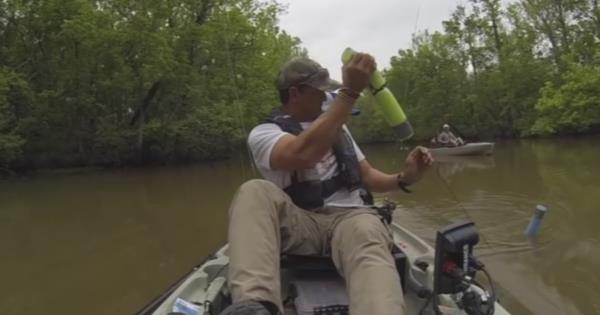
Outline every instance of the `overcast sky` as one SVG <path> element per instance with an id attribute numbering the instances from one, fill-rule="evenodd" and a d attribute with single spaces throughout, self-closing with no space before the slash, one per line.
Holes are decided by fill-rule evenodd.
<path id="1" fill-rule="evenodd" d="M 293 36 L 299 37 L 302 41 L 302 46 L 308 49 L 311 58 L 315 59 L 329 70 L 333 78 L 340 80 L 340 70 L 341 66 L 340 55 L 344 48 L 349 46 L 357 50 L 370 53 L 374 56 L 380 68 L 389 66 L 390 58 L 395 55 L 399 49 L 410 47 L 412 34 L 415 29 L 442 30 L 442 21 L 448 19 L 458 4 L 465 4 L 466 0 L 370 0 L 364 1 L 342 0 L 279 0 L 288 7 L 287 12 L 280 17 L 280 26 Z"/>

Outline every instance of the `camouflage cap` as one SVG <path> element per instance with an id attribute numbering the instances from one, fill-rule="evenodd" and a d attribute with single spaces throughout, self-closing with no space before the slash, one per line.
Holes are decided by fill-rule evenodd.
<path id="1" fill-rule="evenodd" d="M 341 88 L 342 85 L 338 82 L 329 78 L 329 71 L 316 62 L 308 58 L 302 57 L 296 57 L 286 63 L 281 69 L 277 78 L 276 85 L 279 90 L 285 90 L 293 86 L 306 85 L 313 87 L 322 91 L 332 91 Z"/>

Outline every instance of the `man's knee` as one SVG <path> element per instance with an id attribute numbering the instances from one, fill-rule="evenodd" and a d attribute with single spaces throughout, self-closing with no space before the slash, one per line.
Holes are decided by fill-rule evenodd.
<path id="1" fill-rule="evenodd" d="M 273 203 L 276 203 L 278 199 L 281 199 L 281 195 L 283 191 L 270 181 L 259 179 L 252 179 L 242 184 L 239 188 L 235 196 L 230 209 L 230 217 L 235 216 L 245 215 L 245 214 L 254 216 L 264 214 L 271 215 L 277 207 L 273 207 Z"/>
<path id="2" fill-rule="evenodd" d="M 384 224 L 378 216 L 368 214 L 364 214 L 348 219 L 352 221 L 345 229 L 343 232 L 352 233 L 355 242 L 362 243 L 366 242 L 369 243 L 388 243 L 390 240 L 389 232 Z"/>
<path id="3" fill-rule="evenodd" d="M 238 191 L 244 193 L 256 195 L 271 194 L 272 192 L 282 190 L 271 182 L 267 180 L 261 179 L 252 179 L 245 182 L 239 187 Z"/>
<path id="4" fill-rule="evenodd" d="M 282 190 L 273 183 L 269 181 L 261 179 L 253 179 L 248 181 L 247 181 L 240 186 L 234 198 L 237 203 L 241 203 L 243 205 L 258 205 L 263 203 L 275 201 L 280 198 L 282 194 L 286 194 Z"/>

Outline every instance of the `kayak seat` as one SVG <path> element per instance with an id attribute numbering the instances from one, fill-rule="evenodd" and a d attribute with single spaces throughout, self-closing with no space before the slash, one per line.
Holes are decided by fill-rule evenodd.
<path id="1" fill-rule="evenodd" d="M 337 271 L 331 257 L 319 256 L 307 256 L 283 254 L 280 261 L 282 270 L 287 270 L 288 279 L 281 284 L 288 288 L 284 297 L 283 296 L 284 304 L 288 307 L 295 309 L 295 313 L 300 315 L 311 314 L 349 314 L 349 299 L 347 293 L 345 281 L 340 276 Z M 406 293 L 406 283 L 411 283 L 413 282 L 404 280 L 407 268 L 407 257 L 403 251 L 397 247 L 393 247 L 392 254 L 397 269 L 400 276 L 402 291 Z"/>
<path id="2" fill-rule="evenodd" d="M 337 270 L 330 256 L 308 256 L 298 255 L 282 254 L 280 262 L 281 268 L 301 272 L 333 272 L 337 275 Z M 393 246 L 392 250 L 392 254 L 396 268 L 399 274 L 403 291 L 406 290 L 406 285 L 407 283 L 406 278 L 408 276 L 408 268 L 409 270 L 407 255 L 397 246 Z"/>

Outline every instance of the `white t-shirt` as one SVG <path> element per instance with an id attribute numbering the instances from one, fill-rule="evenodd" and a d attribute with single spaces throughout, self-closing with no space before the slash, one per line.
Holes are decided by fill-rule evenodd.
<path id="1" fill-rule="evenodd" d="M 283 170 L 275 170 L 271 168 L 270 162 L 270 158 L 273 147 L 281 137 L 289 133 L 285 132 L 277 125 L 273 123 L 264 123 L 255 127 L 250 133 L 248 139 L 248 144 L 253 156 L 256 165 L 262 176 L 266 179 L 274 183 L 282 189 L 290 185 L 291 181 L 291 176 L 290 172 Z M 342 188 L 324 200 L 326 206 L 353 207 L 365 205 L 358 190 L 349 191 L 345 188 Z M 327 180 L 337 175 L 337 161 L 331 149 L 316 165 L 311 171 L 316 173 L 321 180 Z M 359 162 L 366 158 L 350 135 Z M 309 122 L 301 123 L 302 129 L 306 129 L 313 123 Z M 350 134 L 346 126 L 343 126 L 344 129 Z"/>

